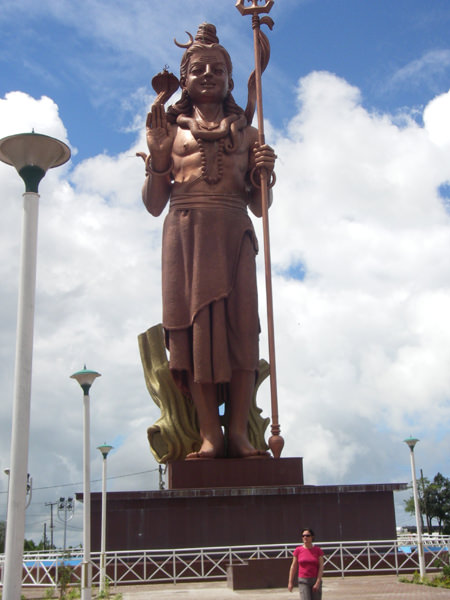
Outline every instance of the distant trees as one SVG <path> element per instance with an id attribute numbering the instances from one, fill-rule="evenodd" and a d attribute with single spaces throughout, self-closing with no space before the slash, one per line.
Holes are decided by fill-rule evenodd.
<path id="1" fill-rule="evenodd" d="M 418 484 L 420 510 L 426 521 L 428 532 L 431 533 L 434 525 L 437 525 L 439 533 L 450 534 L 450 479 L 444 477 L 441 473 L 437 473 L 431 483 L 428 479 L 422 477 Z M 412 495 L 409 499 L 405 500 L 405 511 L 411 514 L 415 513 L 414 502 L 414 498 Z"/>
<path id="2" fill-rule="evenodd" d="M 39 549 L 38 547 L 33 540 L 29 540 L 25 539 L 24 542 L 24 551 L 27 552 L 31 552 L 35 551 Z"/>
<path id="3" fill-rule="evenodd" d="M 55 548 L 55 546 L 51 546 L 49 539 L 47 537 L 45 531 L 43 537 L 37 545 L 33 540 L 24 539 L 24 551 L 31 551 L 29 552 Z M 3 554 L 5 551 L 6 525 L 6 521 L 0 521 L 0 554 Z M 1 599 L 1 593 L 0 596 Z"/>
<path id="4" fill-rule="evenodd" d="M 25 539 L 24 542 L 24 551 L 32 552 L 35 551 L 46 550 L 51 549 L 51 545 L 47 537 L 45 535 L 44 538 L 40 540 L 40 541 L 37 545 L 33 540 L 29 540 Z"/>
<path id="5" fill-rule="evenodd" d="M 6 526 L 6 522 L 4 521 L 0 521 L 0 553 L 4 553 L 5 551 L 5 544 Z"/>
<path id="6" fill-rule="evenodd" d="M 0 553 L 4 553 L 5 552 L 6 530 L 6 521 L 0 521 Z M 37 548 L 32 540 L 26 540 L 25 538 L 24 543 L 24 550 L 33 550 Z"/>

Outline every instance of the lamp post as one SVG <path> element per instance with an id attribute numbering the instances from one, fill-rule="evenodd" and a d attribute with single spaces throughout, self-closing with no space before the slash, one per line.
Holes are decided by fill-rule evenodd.
<path id="1" fill-rule="evenodd" d="M 10 460 L 10 491 L 8 501 L 8 523 L 5 548 L 5 565 L 3 585 L 3 599 L 8 600 L 19 600 L 21 595 L 23 548 L 25 529 L 25 515 L 30 416 L 33 344 L 36 277 L 37 233 L 39 200 L 38 185 L 48 169 L 62 165 L 70 159 L 70 150 L 66 144 L 54 138 L 32 132 L 7 137 L 0 140 L 0 160 L 15 167 L 24 182 L 21 258 L 19 283 L 13 409 Z"/>
<path id="2" fill-rule="evenodd" d="M 113 448 L 113 447 L 105 443 L 97 448 L 101 453 L 103 457 L 102 482 L 102 495 L 101 518 L 101 543 L 100 566 L 100 592 L 105 592 L 106 566 L 106 558 L 105 554 L 106 550 L 106 469 L 107 457 L 109 453 Z"/>
<path id="3" fill-rule="evenodd" d="M 425 578 L 425 568 L 424 553 L 422 537 L 422 532 L 421 517 L 418 493 L 418 489 L 416 475 L 414 453 L 414 447 L 419 440 L 415 438 L 411 437 L 404 440 L 404 441 L 408 446 L 410 450 L 410 454 L 412 477 L 416 523 L 419 564 L 420 578 Z"/>
<path id="4" fill-rule="evenodd" d="M 92 384 L 95 379 L 100 376 L 100 373 L 89 370 L 84 365 L 84 369 L 71 375 L 70 377 L 76 379 L 80 385 L 83 391 L 83 479 L 83 558 L 82 567 L 81 600 L 91 600 L 92 574 L 92 567 L 90 561 L 91 533 L 90 496 L 90 422 L 89 399 L 89 391 Z"/>

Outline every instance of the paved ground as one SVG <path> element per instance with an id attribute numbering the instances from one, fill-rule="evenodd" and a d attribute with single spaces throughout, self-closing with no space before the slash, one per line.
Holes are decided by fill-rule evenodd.
<path id="1" fill-rule="evenodd" d="M 426 600 L 445 599 L 450 600 L 450 590 L 412 584 L 400 583 L 396 575 L 378 576 L 369 576 L 338 578 L 325 577 L 323 588 L 323 600 L 345 600 L 351 599 L 386 600 L 390 599 L 399 600 Z M 287 589 L 272 589 L 241 591 L 234 591 L 228 588 L 225 582 L 210 583 L 168 584 L 156 584 L 149 586 L 121 586 L 116 590 L 122 593 L 123 600 L 169 600 L 174 599 L 203 600 L 298 600 L 298 594 L 296 589 L 291 595 Z"/>
<path id="2" fill-rule="evenodd" d="M 401 583 L 396 575 L 356 576 L 343 578 L 329 577 L 324 578 L 323 593 L 323 600 L 434 600 L 445 599 L 450 600 L 450 589 L 442 589 L 413 584 Z M 269 600 L 298 600 L 298 592 L 295 588 L 291 595 L 287 589 L 271 589 L 240 591 L 234 591 L 228 588 L 226 582 L 204 583 L 156 584 L 148 585 L 119 586 L 115 589 L 110 589 L 111 597 L 115 593 L 121 593 L 123 600 Z M 23 588 L 22 592 L 24 597 L 31 600 L 41 599 L 45 597 L 44 590 L 40 590 Z"/>

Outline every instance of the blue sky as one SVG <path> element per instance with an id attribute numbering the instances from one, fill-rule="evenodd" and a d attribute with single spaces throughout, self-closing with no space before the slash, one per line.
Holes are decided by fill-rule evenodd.
<path id="1" fill-rule="evenodd" d="M 439 471 L 449 476 L 450 326 L 447 315 L 450 302 L 450 220 L 448 206 L 450 179 L 450 7 L 447 1 L 276 0 L 271 15 L 276 24 L 269 36 L 273 55 L 263 79 L 266 137 L 279 155 L 271 226 L 280 418 L 287 456 L 303 456 L 306 484 L 409 482 L 409 451 L 402 440 L 412 434 L 421 440 L 416 449 L 416 463 L 430 479 Z M 41 186 L 36 321 L 29 467 L 37 490 L 27 516 L 27 535 L 38 540 L 49 512 L 44 503 L 81 490 L 81 395 L 68 375 L 86 365 L 102 373 L 92 392 L 92 488 L 100 491 L 101 457 L 95 448 L 105 441 L 117 446 L 109 458 L 110 490 L 156 488 L 158 468 L 147 447 L 146 430 L 159 416 L 145 389 L 135 336 L 160 321 L 160 238 L 163 218 L 151 218 L 139 200 L 144 168 L 134 152 L 145 149 L 143 125 L 153 97 L 150 79 L 166 65 L 177 74 L 182 51 L 172 43 L 175 36 L 181 43 L 203 21 L 213 22 L 234 63 L 235 99 L 246 104 L 246 83 L 253 61 L 251 22 L 239 14 L 232 0 L 110 0 L 22 0 L 18 2 L 0 1 L 0 137 L 34 129 L 66 141 L 72 149 L 72 162 L 47 174 Z M 3 211 L 0 224 L 1 282 L 0 333 L 0 378 L 5 399 L 0 410 L 0 458 L 2 470 L 8 468 L 21 216 L 22 183 L 9 166 L 0 164 Z M 262 357 L 267 357 L 262 257 L 259 272 Z M 81 508 L 70 525 L 72 544 L 81 541 Z M 5 513 L 7 481 L 0 479 L 0 520 Z M 266 414 L 270 414 L 269 390 L 262 388 L 260 402 Z M 398 496 L 399 525 L 413 519 L 403 514 Z M 254 222 L 262 245 L 260 221 Z"/>
<path id="2" fill-rule="evenodd" d="M 221 8 L 202 0 L 170 0 L 163 4 L 153 1 L 131 3 L 129 11 L 120 3 L 86 2 L 2 3 L 0 22 L 3 41 L 0 62 L 2 67 L 1 94 L 17 89 L 36 97 L 47 94 L 56 102 L 81 158 L 92 152 L 119 152 L 133 140 L 136 110 L 142 110 L 146 97 L 143 93 L 151 94 L 150 78 L 167 63 L 177 74 L 180 51 L 171 43 L 174 36 L 184 41 L 184 30 L 195 31 L 200 20 L 226 19 L 226 25 L 218 28 L 222 40 L 229 47 L 235 62 L 237 96 L 244 105 L 245 83 L 252 59 L 249 18 L 243 18 L 234 7 L 234 1 L 223 2 Z M 422 107 L 434 95 L 447 91 L 450 56 L 447 33 L 450 22 L 448 3 L 444 0 L 435 0 L 431 3 L 413 0 L 362 2 L 358 0 L 314 0 L 300 1 L 287 0 L 275 4 L 271 13 L 276 25 L 270 35 L 272 57 L 265 83 L 265 114 L 279 128 L 293 115 L 295 108 L 288 101 L 299 78 L 314 70 L 325 70 L 336 74 L 361 89 L 364 106 L 393 113 L 406 107 Z M 174 11 L 173 19 L 167 18 Z"/>

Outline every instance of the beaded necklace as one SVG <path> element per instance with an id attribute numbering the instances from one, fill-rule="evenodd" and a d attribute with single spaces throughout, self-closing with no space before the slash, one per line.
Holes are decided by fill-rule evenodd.
<path id="1" fill-rule="evenodd" d="M 206 142 L 209 146 L 205 147 L 205 142 L 202 138 L 195 138 L 198 144 L 201 157 L 201 169 L 202 177 L 206 183 L 213 185 L 219 183 L 222 179 L 224 170 L 223 159 L 223 155 L 225 142 L 225 138 L 224 137 L 212 142 Z M 212 163 L 208 160 L 206 148 L 214 151 L 214 157 Z M 216 151 L 211 147 L 212 144 L 218 147 Z"/>

